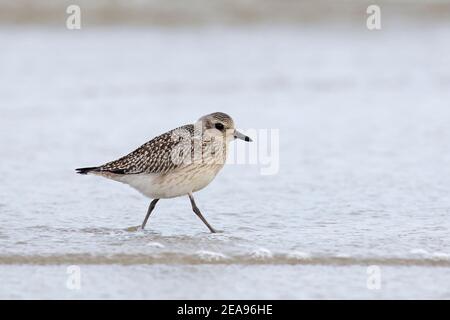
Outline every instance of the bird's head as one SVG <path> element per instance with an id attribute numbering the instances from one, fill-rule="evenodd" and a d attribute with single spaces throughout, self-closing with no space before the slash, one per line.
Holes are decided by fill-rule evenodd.
<path id="1" fill-rule="evenodd" d="M 235 139 L 240 139 L 248 142 L 252 142 L 252 139 L 236 130 L 235 128 L 233 119 L 228 115 L 224 113 L 220 112 L 217 112 L 203 116 L 197 122 L 201 122 L 202 128 L 208 135 L 225 137 L 227 142 L 231 141 Z"/>

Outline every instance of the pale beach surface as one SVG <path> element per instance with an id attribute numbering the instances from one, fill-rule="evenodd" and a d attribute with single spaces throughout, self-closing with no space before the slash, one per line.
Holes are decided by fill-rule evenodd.
<path id="1" fill-rule="evenodd" d="M 449 25 L 422 27 L 391 25 L 373 34 L 364 28 L 311 28 L 299 26 L 217 27 L 206 28 L 124 27 L 98 27 L 71 32 L 61 28 L 6 26 L 0 30 L 0 175 L 0 298 L 162 298 L 203 299 L 228 298 L 264 299 L 331 298 L 427 298 L 450 299 L 450 60 Z M 150 201 L 124 185 L 96 177 L 75 175 L 74 168 L 100 164 L 120 157 L 155 136 L 213 111 L 227 111 L 242 129 L 279 129 L 279 171 L 276 175 L 261 176 L 262 165 L 228 165 L 207 189 L 197 193 L 197 203 L 210 223 L 223 233 L 211 234 L 191 210 L 188 197 L 160 202 L 145 231 L 130 230 L 141 223 Z M 67 289 L 67 266 L 80 266 L 82 290 Z M 381 289 L 368 289 L 368 265 L 381 268 Z"/>

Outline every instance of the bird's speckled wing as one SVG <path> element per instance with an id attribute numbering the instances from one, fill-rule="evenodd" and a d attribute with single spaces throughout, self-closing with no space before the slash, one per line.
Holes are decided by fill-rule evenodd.
<path id="1" fill-rule="evenodd" d="M 151 140 L 129 154 L 117 160 L 105 164 L 95 169 L 95 171 L 100 172 L 119 174 L 161 173 L 167 173 L 182 165 L 185 158 L 191 156 L 191 151 L 192 145 L 191 140 L 194 134 L 194 125 L 186 125 L 179 128 L 172 130 L 157 137 Z M 175 161 L 173 155 L 177 155 Z"/>

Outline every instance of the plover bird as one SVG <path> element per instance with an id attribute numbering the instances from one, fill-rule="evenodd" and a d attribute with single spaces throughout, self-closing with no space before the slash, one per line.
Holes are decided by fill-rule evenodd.
<path id="1" fill-rule="evenodd" d="M 192 194 L 206 187 L 223 167 L 225 163 L 229 142 L 235 139 L 239 139 L 249 142 L 253 140 L 239 132 L 235 128 L 233 119 L 225 113 L 217 112 L 201 117 L 196 123 L 186 125 L 167 132 L 151 140 L 129 154 L 119 159 L 97 167 L 80 168 L 75 171 L 80 174 L 94 174 L 130 185 L 144 195 L 152 199 L 141 228 L 144 229 L 147 221 L 159 200 L 173 198 L 187 195 L 190 199 L 192 210 L 204 223 L 213 234 L 217 231 L 206 221 L 196 204 Z"/>

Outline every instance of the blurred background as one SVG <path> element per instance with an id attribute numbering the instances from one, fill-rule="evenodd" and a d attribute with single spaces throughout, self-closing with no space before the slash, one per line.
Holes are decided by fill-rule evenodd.
<path id="1" fill-rule="evenodd" d="M 65 21 L 64 11 L 67 7 L 74 4 L 80 6 L 83 11 L 83 24 L 87 26 L 110 25 L 161 26 L 172 26 L 239 25 L 258 25 L 263 24 L 276 25 L 341 24 L 358 26 L 365 19 L 364 14 L 368 6 L 374 4 L 384 8 L 383 17 L 386 23 L 399 22 L 399 19 L 415 23 L 448 22 L 450 7 L 449 1 L 443 0 L 422 1 L 418 0 L 380 0 L 376 1 L 352 0 L 331 1 L 327 0 L 280 0 L 218 0 L 214 1 L 202 0 L 193 0 L 189 1 L 177 0 L 166 1 L 162 0 L 129 0 L 100 0 L 96 1 L 82 0 L 77 1 L 25 0 L 12 1 L 0 0 L 0 18 L 2 22 L 7 24 L 42 25 L 59 25 Z"/>
<path id="2" fill-rule="evenodd" d="M 450 125 L 450 1 L 337 1 L 265 0 L 87 1 L 0 0 L 0 211 L 0 298 L 129 298 L 230 299 L 423 298 L 450 299 L 450 257 Z M 197 203 L 210 223 L 224 233 L 211 235 L 191 211 L 186 198 L 160 202 L 145 231 L 133 231 L 145 215 L 149 200 L 120 184 L 95 177 L 74 175 L 75 168 L 102 164 L 126 154 L 153 137 L 215 111 L 229 112 L 240 129 L 279 129 L 281 142 L 274 154 L 280 165 L 276 175 L 261 176 L 262 165 L 228 165 L 212 184 L 196 196 Z M 67 286 L 67 268 L 71 265 L 81 266 L 82 284 L 80 290 Z M 81 10 L 81 29 L 67 29 L 68 5 L 78 5 Z M 367 6 L 378 5 L 381 11 L 381 30 L 369 30 Z M 379 267 L 382 287 L 374 288 L 367 284 L 371 264 Z M 256 145 L 265 137 L 255 136 Z"/>

